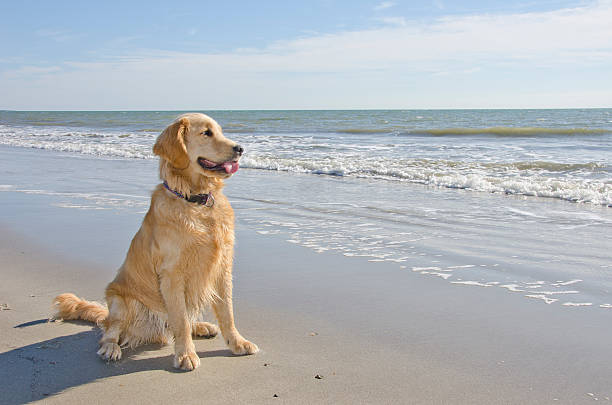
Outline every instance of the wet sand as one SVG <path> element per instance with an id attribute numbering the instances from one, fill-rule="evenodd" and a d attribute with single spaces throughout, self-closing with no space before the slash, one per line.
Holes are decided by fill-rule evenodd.
<path id="1" fill-rule="evenodd" d="M 149 346 L 127 352 L 119 363 L 106 364 L 95 356 L 100 331 L 85 322 L 47 323 L 52 297 L 61 292 L 73 292 L 84 298 L 102 300 L 104 286 L 114 275 L 114 264 L 121 261 L 127 246 L 119 242 L 130 238 L 138 226 L 108 214 L 77 211 L 66 217 L 55 216 L 49 207 L 46 226 L 72 230 L 70 235 L 63 235 L 61 248 L 35 242 L 36 227 L 30 224 L 18 231 L 13 220 L 2 224 L 0 235 L 0 374 L 2 403 L 15 404 L 41 400 L 50 403 L 167 402 L 278 403 L 573 403 L 607 402 L 612 396 L 612 377 L 611 313 L 604 310 L 583 312 L 582 308 L 561 308 L 491 289 L 460 288 L 386 263 L 374 263 L 330 253 L 320 253 L 287 243 L 275 235 L 262 236 L 247 227 L 238 226 L 235 273 L 235 308 L 238 330 L 261 347 L 261 354 L 245 357 L 232 356 L 220 338 L 195 341 L 202 363 L 200 368 L 188 374 L 172 369 L 172 347 Z M 109 251 L 89 260 L 65 252 L 87 250 L 91 239 L 95 239 Z M 107 225 L 92 236 L 86 225 L 96 218 Z"/>

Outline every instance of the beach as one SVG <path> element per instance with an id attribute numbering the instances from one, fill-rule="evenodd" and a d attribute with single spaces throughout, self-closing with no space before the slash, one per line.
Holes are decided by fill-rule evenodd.
<path id="1" fill-rule="evenodd" d="M 41 400 L 47 403 L 102 403 L 128 401 L 160 403 L 167 401 L 245 403 L 509 403 L 587 403 L 609 397 L 610 353 L 609 337 L 611 330 L 607 312 L 585 314 L 578 308 L 565 311 L 507 294 L 500 300 L 495 291 L 485 291 L 477 296 L 466 290 L 410 274 L 409 282 L 389 264 L 366 266 L 356 259 L 342 259 L 295 246 L 279 249 L 280 240 L 261 237 L 248 230 L 239 229 L 235 284 L 236 322 L 243 334 L 259 344 L 263 352 L 247 357 L 233 357 L 220 339 L 195 341 L 203 366 L 191 373 L 176 372 L 172 367 L 172 347 L 147 346 L 129 352 L 121 362 L 108 364 L 98 359 L 95 353 L 99 332 L 90 325 L 81 322 L 47 323 L 49 302 L 56 293 L 70 290 L 92 299 L 100 299 L 110 271 L 87 263 L 63 259 L 4 229 L 2 240 L 3 300 L 11 309 L 2 311 L 2 391 L 2 403 L 13 404 Z"/>
<path id="2" fill-rule="evenodd" d="M 162 402 L 166 401 L 240 403 L 586 403 L 611 400 L 612 284 L 609 232 L 611 226 L 609 159 L 593 142 L 610 133 L 592 131 L 551 142 L 549 134 L 524 135 L 470 134 L 478 140 L 411 134 L 400 152 L 391 147 L 389 134 L 369 135 L 362 141 L 365 152 L 398 157 L 383 162 L 386 169 L 397 163 L 415 168 L 414 173 L 374 170 L 371 161 L 365 165 L 357 143 L 335 167 L 328 151 L 352 144 L 324 131 L 283 135 L 270 126 L 261 138 L 225 131 L 248 147 L 244 166 L 227 182 L 225 190 L 236 212 L 236 242 L 234 282 L 236 324 L 243 335 L 259 345 L 261 353 L 245 357 L 232 356 L 221 338 L 195 341 L 203 365 L 191 374 L 172 369 L 172 346 L 127 350 L 121 362 L 108 364 L 96 358 L 99 330 L 83 322 L 48 322 L 53 296 L 68 291 L 86 299 L 102 301 L 105 285 L 112 280 L 147 209 L 150 190 L 158 183 L 157 162 L 152 156 L 138 155 L 156 135 L 152 132 L 140 141 L 137 129 L 49 129 L 51 125 L 4 123 L 3 140 L 17 133 L 20 144 L 3 143 L 0 147 L 1 244 L 0 327 L 0 363 L 2 403 L 13 404 L 43 400 L 50 403 Z M 421 167 L 397 160 L 411 148 L 416 148 L 415 155 L 431 153 Z M 285 136 L 290 140 L 278 161 L 268 161 Z M 502 145 L 508 148 L 495 157 L 481 154 Z M 524 166 L 528 152 L 537 156 L 538 165 Z M 291 151 L 301 145 L 313 151 L 310 164 L 304 150 Z M 439 170 L 427 180 L 416 178 L 429 170 Z M 584 148 L 569 144 L 584 138 Z M 116 151 L 132 151 L 133 156 L 117 155 Z M 514 147 L 518 152 L 502 160 Z"/>

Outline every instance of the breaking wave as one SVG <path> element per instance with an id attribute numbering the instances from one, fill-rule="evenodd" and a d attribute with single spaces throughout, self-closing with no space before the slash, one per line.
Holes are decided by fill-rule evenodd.
<path id="1" fill-rule="evenodd" d="M 556 128 L 534 127 L 498 127 L 476 128 L 447 128 L 421 129 L 405 128 L 397 127 L 379 128 L 344 128 L 338 129 L 334 132 L 349 134 L 388 134 L 409 135 L 434 136 L 438 137 L 449 136 L 457 136 L 486 135 L 502 137 L 527 137 L 550 136 L 566 136 L 595 135 L 612 134 L 612 130 L 608 129 L 592 128 Z"/>
<path id="2" fill-rule="evenodd" d="M 517 162 L 488 164 L 447 161 L 433 161 L 421 159 L 405 160 L 370 160 L 326 159 L 317 161 L 310 159 L 255 157 L 251 155 L 243 158 L 241 166 L 245 168 L 322 175 L 380 179 L 410 182 L 432 186 L 496 193 L 554 198 L 570 201 L 612 206 L 612 181 L 596 180 L 580 175 L 595 170 L 610 173 L 612 169 L 598 163 L 576 164 L 562 164 L 551 162 Z"/>
<path id="3" fill-rule="evenodd" d="M 555 128 L 533 127 L 492 127 L 488 128 L 457 128 L 437 129 L 417 130 L 409 131 L 413 134 L 426 134 L 434 136 L 478 135 L 488 135 L 513 137 L 548 136 L 565 135 L 569 136 L 578 135 L 595 135 L 612 133 L 612 131 L 607 129 L 577 128 Z"/>

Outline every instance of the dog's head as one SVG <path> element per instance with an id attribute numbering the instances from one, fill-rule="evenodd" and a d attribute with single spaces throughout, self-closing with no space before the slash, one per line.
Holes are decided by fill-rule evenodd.
<path id="1" fill-rule="evenodd" d="M 229 177 L 237 171 L 239 167 L 238 162 L 243 152 L 242 147 L 224 136 L 221 127 L 212 118 L 200 113 L 189 113 L 180 116 L 170 125 L 166 128 L 158 138 L 153 148 L 153 152 L 169 163 L 174 168 L 180 170 L 187 170 L 204 176 L 223 179 Z"/>

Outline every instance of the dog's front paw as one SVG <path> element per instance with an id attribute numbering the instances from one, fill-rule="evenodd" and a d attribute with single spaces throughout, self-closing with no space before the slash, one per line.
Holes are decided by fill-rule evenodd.
<path id="1" fill-rule="evenodd" d="M 238 355 L 248 355 L 257 353 L 260 349 L 255 344 L 243 338 L 241 338 L 229 343 L 229 347 L 233 354 Z"/>
<path id="2" fill-rule="evenodd" d="M 115 361 L 121 359 L 122 352 L 120 346 L 116 343 L 110 342 L 106 342 L 108 343 L 103 343 L 97 353 L 102 359 L 109 361 Z"/>
<path id="3" fill-rule="evenodd" d="M 200 359 L 195 351 L 187 351 L 189 352 L 180 353 L 176 354 L 174 358 L 174 367 L 183 370 L 188 371 L 192 371 L 200 366 Z"/>

